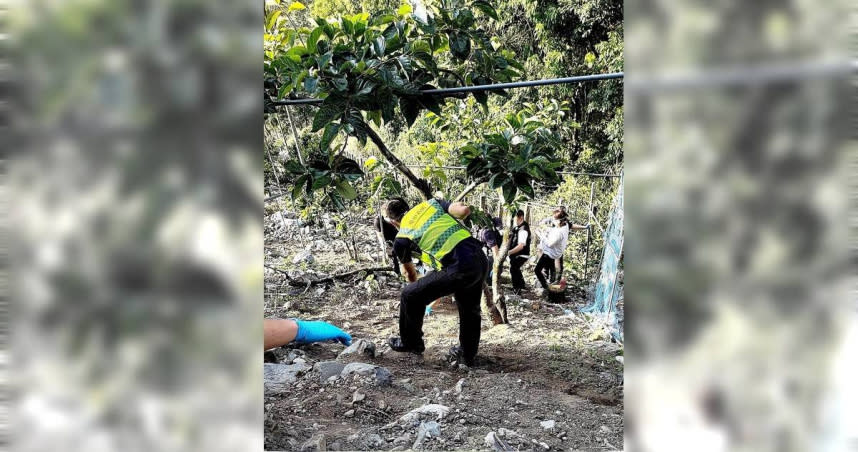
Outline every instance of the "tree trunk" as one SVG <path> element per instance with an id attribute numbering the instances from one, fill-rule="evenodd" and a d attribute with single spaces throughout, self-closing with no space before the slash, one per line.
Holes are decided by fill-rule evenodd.
<path id="1" fill-rule="evenodd" d="M 492 292 L 484 281 L 482 289 L 483 289 L 481 308 L 484 314 L 492 321 L 493 325 L 496 325 L 504 323 L 503 318 L 499 309 L 494 303 L 492 299 Z"/>
<path id="2" fill-rule="evenodd" d="M 391 163 L 402 175 L 406 177 L 409 181 L 421 194 L 426 201 L 432 198 L 432 191 L 428 182 L 415 176 L 406 165 L 397 158 L 387 147 L 376 132 L 371 126 L 367 125 L 367 135 L 376 146 L 387 161 Z"/>
<path id="3" fill-rule="evenodd" d="M 500 283 L 500 276 L 502 265 L 508 254 L 511 239 L 510 234 L 513 224 L 513 217 L 509 210 L 502 207 L 500 212 L 503 223 L 505 226 L 502 236 L 502 242 L 499 248 L 498 256 L 493 265 L 492 288 L 493 303 L 499 311 L 501 315 L 503 323 L 509 323 L 504 295 Z M 505 206 L 507 203 L 503 196 L 499 189 L 501 206 Z"/>

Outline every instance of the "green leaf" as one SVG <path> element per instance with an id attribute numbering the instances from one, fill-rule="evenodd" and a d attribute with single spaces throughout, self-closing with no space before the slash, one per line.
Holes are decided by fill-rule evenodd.
<path id="1" fill-rule="evenodd" d="M 269 30 L 273 30 L 273 29 L 276 24 L 278 18 L 281 14 L 281 10 L 276 10 L 271 13 L 266 21 L 266 29 Z"/>
<path id="2" fill-rule="evenodd" d="M 372 19 L 371 24 L 373 26 L 377 26 L 391 23 L 395 20 L 395 16 L 391 14 L 382 14 Z"/>
<path id="3" fill-rule="evenodd" d="M 400 108 L 402 112 L 406 119 L 407 123 L 409 127 L 413 125 L 419 115 L 420 107 L 419 103 L 411 99 L 404 97 L 400 97 Z"/>
<path id="4" fill-rule="evenodd" d="M 489 183 L 490 188 L 495 189 L 509 183 L 509 178 L 506 173 L 496 173 L 490 178 Z"/>
<path id="5" fill-rule="evenodd" d="M 333 83 L 335 88 L 339 91 L 344 91 L 346 90 L 348 86 L 348 82 L 346 78 L 344 77 L 339 77 L 341 78 L 336 78 L 332 79 L 332 83 Z"/>
<path id="6" fill-rule="evenodd" d="M 351 20 L 345 17 L 341 17 L 340 19 L 343 32 L 348 36 L 352 36 L 354 31 L 354 25 Z"/>
<path id="7" fill-rule="evenodd" d="M 429 43 L 423 40 L 415 40 L 410 43 L 410 48 L 413 53 L 424 52 L 431 54 L 432 51 Z"/>
<path id="8" fill-rule="evenodd" d="M 521 127 L 521 123 L 517 115 L 513 113 L 510 113 L 506 115 L 506 122 L 511 126 L 515 128 L 517 128 Z"/>
<path id="9" fill-rule="evenodd" d="M 529 198 L 531 199 L 535 197 L 535 194 L 533 189 L 529 182 L 527 183 L 518 185 L 518 190 L 520 191 Z"/>
<path id="10" fill-rule="evenodd" d="M 471 49 L 471 42 L 469 37 L 465 33 L 451 32 L 448 34 L 449 38 L 449 44 L 452 55 L 461 60 L 465 60 L 469 57 Z"/>
<path id="11" fill-rule="evenodd" d="M 306 47 L 300 45 L 292 47 L 284 54 L 288 57 L 293 61 L 297 63 L 301 63 L 301 57 L 308 54 L 308 51 Z"/>
<path id="12" fill-rule="evenodd" d="M 329 186 L 332 182 L 332 178 L 329 173 L 325 172 L 319 177 L 315 178 L 312 184 L 312 190 L 317 190 L 324 187 Z"/>
<path id="13" fill-rule="evenodd" d="M 327 197 L 336 210 L 345 210 L 346 208 L 345 202 L 343 200 L 340 195 L 335 192 L 329 192 Z"/>
<path id="14" fill-rule="evenodd" d="M 473 1 L 472 6 L 480 11 L 487 16 L 488 16 L 495 20 L 499 20 L 498 19 L 497 13 L 495 9 L 488 1 L 482 0 L 478 0 L 474 2 Z"/>
<path id="15" fill-rule="evenodd" d="M 343 198 L 347 200 L 353 200 L 358 196 L 356 191 L 349 182 L 343 179 L 341 179 L 336 182 L 336 192 Z"/>
<path id="16" fill-rule="evenodd" d="M 327 153 L 331 143 L 336 136 L 340 128 L 339 124 L 335 123 L 330 123 L 325 126 L 323 134 L 320 143 L 320 149 L 323 154 Z"/>
<path id="17" fill-rule="evenodd" d="M 335 119 L 343 114 L 343 110 L 345 106 L 345 100 L 339 96 L 333 95 L 329 95 L 323 102 L 319 109 L 316 112 L 314 116 L 313 123 L 312 132 L 315 132 L 325 127 Z"/>
<path id="18" fill-rule="evenodd" d="M 316 27 L 310 34 L 306 42 L 306 46 L 310 53 L 315 53 L 317 48 L 317 43 L 324 31 L 323 27 Z"/>
<path id="19" fill-rule="evenodd" d="M 398 8 L 397 13 L 398 15 L 403 16 L 410 14 L 412 11 L 412 7 L 408 4 L 403 4 Z"/>
<path id="20" fill-rule="evenodd" d="M 461 29 L 467 29 L 471 27 L 474 23 L 474 16 L 470 9 L 460 9 L 458 11 L 458 15 L 456 19 L 456 22 Z"/>
<path id="21" fill-rule="evenodd" d="M 294 160 L 290 160 L 284 164 L 284 167 L 287 172 L 294 174 L 305 174 L 306 170 L 303 165 L 301 165 L 298 161 Z"/>
<path id="22" fill-rule="evenodd" d="M 291 13 L 291 11 L 302 10 L 306 9 L 306 7 L 303 3 L 295 1 L 296 2 L 291 3 L 288 9 Z"/>
<path id="23" fill-rule="evenodd" d="M 341 177 L 347 180 L 352 181 L 356 180 L 365 174 L 361 169 L 360 164 L 352 159 L 346 158 L 339 156 L 335 164 L 334 169 Z"/>
<path id="24" fill-rule="evenodd" d="M 510 179 L 508 182 L 502 186 L 502 190 L 504 199 L 507 203 L 513 203 L 514 199 L 517 192 L 517 188 L 515 184 L 514 185 Z"/>
<path id="25" fill-rule="evenodd" d="M 324 70 L 330 62 L 332 58 L 332 52 L 329 51 L 321 55 L 317 58 L 317 62 L 320 70 Z"/>
<path id="26" fill-rule="evenodd" d="M 376 55 L 376 56 L 380 58 L 384 56 L 386 44 L 386 40 L 384 36 L 378 36 L 373 42 L 373 49 Z"/>
<path id="27" fill-rule="evenodd" d="M 485 107 L 487 107 L 488 95 L 485 91 L 474 91 L 472 93 L 476 101 L 478 102 Z"/>
<path id="28" fill-rule="evenodd" d="M 305 186 L 310 176 L 305 174 L 301 176 L 296 180 L 291 192 L 291 196 L 293 201 L 299 197 L 301 191 Z"/>
<path id="29" fill-rule="evenodd" d="M 304 90 L 311 94 L 314 93 L 317 87 L 318 83 L 318 78 L 314 77 L 308 77 L 304 79 Z"/>

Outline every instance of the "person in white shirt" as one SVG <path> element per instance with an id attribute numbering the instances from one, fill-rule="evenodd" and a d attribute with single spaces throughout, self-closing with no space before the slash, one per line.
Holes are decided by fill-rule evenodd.
<path id="1" fill-rule="evenodd" d="M 561 279 L 563 275 L 563 256 L 568 243 L 570 229 L 588 229 L 588 225 L 569 224 L 568 217 L 564 208 L 560 207 L 554 210 L 552 217 L 546 222 L 552 226 L 548 229 L 539 230 L 540 242 L 540 247 L 542 254 L 537 264 L 535 271 L 537 279 L 544 290 L 548 289 L 549 282 L 553 283 Z M 543 220 L 542 224 L 547 223 Z"/>

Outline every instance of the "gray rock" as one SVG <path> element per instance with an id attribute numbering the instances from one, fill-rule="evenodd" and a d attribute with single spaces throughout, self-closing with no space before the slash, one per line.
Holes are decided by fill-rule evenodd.
<path id="1" fill-rule="evenodd" d="M 345 368 L 345 364 L 339 362 L 333 361 L 325 361 L 315 363 L 314 370 L 320 373 L 320 382 L 324 382 L 333 377 L 340 375 L 344 368 Z"/>
<path id="2" fill-rule="evenodd" d="M 345 349 L 338 355 L 338 358 L 349 355 L 356 354 L 362 354 L 367 356 L 370 358 L 375 358 L 376 354 L 376 347 L 374 343 L 370 341 L 363 339 L 358 339 Z"/>
<path id="3" fill-rule="evenodd" d="M 297 381 L 297 375 L 310 369 L 308 365 L 301 363 L 288 365 L 286 364 L 264 363 L 264 390 L 265 394 L 277 394 L 286 391 L 291 384 Z"/>
<path id="4" fill-rule="evenodd" d="M 355 410 L 353 409 L 346 411 L 344 414 L 345 417 L 353 417 L 355 413 Z"/>
<path id="5" fill-rule="evenodd" d="M 377 367 L 374 374 L 375 380 L 376 385 L 381 386 L 390 386 L 393 381 L 392 375 L 388 369 L 383 367 Z"/>
<path id="6" fill-rule="evenodd" d="M 556 424 L 554 420 L 546 420 L 546 421 L 539 422 L 543 429 L 549 430 L 554 428 Z"/>
<path id="7" fill-rule="evenodd" d="M 465 384 L 465 380 L 466 379 L 462 378 L 457 383 L 455 387 L 455 392 L 458 394 L 462 393 L 464 384 Z"/>
<path id="8" fill-rule="evenodd" d="M 410 443 L 411 439 L 411 435 L 409 432 L 405 432 L 404 434 L 394 439 L 393 443 L 395 444 L 393 445 L 402 445 Z"/>
<path id="9" fill-rule="evenodd" d="M 341 373 L 342 376 L 346 376 L 354 373 L 363 376 L 368 376 L 373 375 L 377 366 L 370 364 L 356 362 L 345 365 Z"/>
<path id="10" fill-rule="evenodd" d="M 436 437 L 440 436 L 441 432 L 439 423 L 435 421 L 425 421 L 427 422 L 422 422 L 418 428 L 418 434 L 422 432 L 431 437 Z"/>
<path id="11" fill-rule="evenodd" d="M 312 254 L 309 250 L 304 250 L 295 255 L 292 260 L 292 263 L 296 265 L 302 263 L 312 264 L 314 262 L 314 258 Z"/>
<path id="12" fill-rule="evenodd" d="M 377 434 L 371 434 L 365 439 L 365 443 L 373 449 L 378 448 L 385 444 L 385 441 Z"/>
<path id="13" fill-rule="evenodd" d="M 440 436 L 440 426 L 437 422 L 433 421 L 426 422 L 421 422 L 420 426 L 418 427 L 418 431 L 416 440 L 412 446 L 412 449 L 417 449 L 423 442 L 426 438 L 436 437 Z"/>
<path id="14" fill-rule="evenodd" d="M 400 418 L 397 422 L 404 424 L 409 424 L 423 417 L 422 415 L 428 415 L 435 418 L 436 420 L 440 420 L 447 416 L 450 410 L 450 408 L 446 406 L 438 404 L 426 404 L 407 413 Z"/>
<path id="15" fill-rule="evenodd" d="M 324 434 L 320 434 L 313 437 L 301 445 L 300 452 L 305 452 L 326 451 L 326 440 Z"/>
<path id="16" fill-rule="evenodd" d="M 353 404 L 363 401 L 366 398 L 366 394 L 358 390 L 353 393 L 352 405 Z"/>
<path id="17" fill-rule="evenodd" d="M 508 444 L 500 439 L 497 434 L 493 430 L 486 435 L 485 440 L 485 444 L 492 449 L 496 451 L 500 451 L 505 452 L 515 450 Z"/>

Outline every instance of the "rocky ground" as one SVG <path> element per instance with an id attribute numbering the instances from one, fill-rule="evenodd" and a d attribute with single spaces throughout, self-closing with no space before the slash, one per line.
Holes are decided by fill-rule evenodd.
<path id="1" fill-rule="evenodd" d="M 325 320 L 342 327 L 356 339 L 351 348 L 332 343 L 289 346 L 265 353 L 265 445 L 267 450 L 450 450 L 473 449 L 516 450 L 618 450 L 623 448 L 623 379 L 622 346 L 612 342 L 600 321 L 578 313 L 585 300 L 578 294 L 562 305 L 548 304 L 531 291 L 509 300 L 509 324 L 494 326 L 484 318 L 479 360 L 475 368 L 453 367 L 444 359 L 448 349 L 457 343 L 458 318 L 454 305 L 446 302 L 425 319 L 424 330 L 427 349 L 422 357 L 394 352 L 385 345 L 385 339 L 398 334 L 398 295 L 403 283 L 392 272 L 364 273 L 326 285 L 307 285 L 296 282 L 378 265 L 378 250 L 368 218 L 351 227 L 355 244 L 330 221 L 308 226 L 286 215 L 286 226 L 278 214 L 266 218 L 266 317 L 294 317 Z M 350 259 L 347 246 L 357 250 L 357 259 Z"/>

